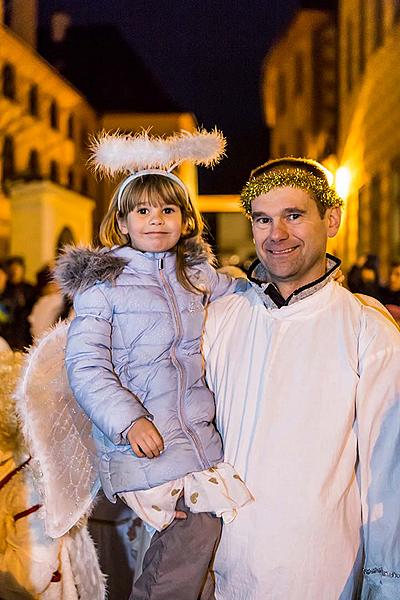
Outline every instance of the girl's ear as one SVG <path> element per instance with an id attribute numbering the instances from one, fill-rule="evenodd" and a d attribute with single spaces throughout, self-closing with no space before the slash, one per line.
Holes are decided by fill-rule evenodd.
<path id="1" fill-rule="evenodd" d="M 127 235 L 128 233 L 127 223 L 126 218 L 123 218 L 117 217 L 117 220 L 119 228 L 122 234 Z"/>

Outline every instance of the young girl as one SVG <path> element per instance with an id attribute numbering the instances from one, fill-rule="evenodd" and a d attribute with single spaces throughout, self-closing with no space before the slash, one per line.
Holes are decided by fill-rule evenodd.
<path id="1" fill-rule="evenodd" d="M 182 181 L 164 166 L 173 162 L 181 140 L 186 145 L 179 155 L 204 164 L 214 161 L 223 153 L 224 142 L 217 133 L 202 132 L 191 137 L 186 134 L 167 140 L 152 139 L 145 133 L 138 140 L 156 146 L 158 157 L 164 151 L 164 158 L 156 166 L 146 157 L 142 164 L 131 147 L 125 148 L 136 168 L 118 187 L 101 227 L 100 238 L 105 247 L 98 251 L 73 248 L 59 261 L 58 276 L 64 289 L 74 296 L 75 318 L 69 327 L 66 360 L 69 382 L 77 400 L 91 420 L 99 454 L 100 478 L 105 495 L 113 502 L 118 495 L 149 525 L 157 530 L 144 560 L 143 571 L 132 592 L 131 599 L 196 600 L 201 592 L 220 532 L 220 515 L 228 522 L 234 518 L 237 509 L 251 500 L 251 495 L 232 467 L 224 462 L 221 439 L 213 424 L 214 400 L 205 384 L 201 354 L 201 338 L 206 304 L 219 296 L 233 292 L 237 284 L 212 268 L 209 248 L 202 238 L 202 221 Z M 117 146 L 121 139 L 107 136 L 95 144 L 96 162 L 104 170 L 114 170 L 115 152 L 109 159 L 106 149 Z"/>

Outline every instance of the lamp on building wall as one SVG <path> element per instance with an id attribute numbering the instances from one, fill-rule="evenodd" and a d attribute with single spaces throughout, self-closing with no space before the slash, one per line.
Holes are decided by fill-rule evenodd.
<path id="1" fill-rule="evenodd" d="M 351 181 L 351 173 L 349 168 L 345 166 L 342 166 L 337 169 L 335 177 L 335 187 L 337 192 L 343 199 L 347 198 L 349 193 Z"/>

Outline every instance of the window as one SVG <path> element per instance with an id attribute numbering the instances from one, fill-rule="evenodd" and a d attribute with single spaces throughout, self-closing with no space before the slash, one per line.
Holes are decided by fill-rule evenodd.
<path id="1" fill-rule="evenodd" d="M 346 79 L 347 91 L 350 92 L 353 86 L 353 27 L 351 21 L 347 21 L 346 28 L 346 42 L 347 46 L 346 51 L 347 49 L 346 56 L 346 74 L 347 78 Z"/>
<path id="2" fill-rule="evenodd" d="M 294 75 L 295 87 L 295 95 L 300 97 L 303 93 L 304 89 L 304 58 L 302 52 L 297 52 L 295 56 L 295 71 Z"/>
<path id="3" fill-rule="evenodd" d="M 3 183 L 9 179 L 13 179 L 15 175 L 15 166 L 14 143 L 14 139 L 10 136 L 6 135 L 4 139 L 2 155 L 3 161 L 2 179 Z"/>
<path id="4" fill-rule="evenodd" d="M 384 11 L 383 13 L 384 5 L 383 0 L 375 0 L 375 8 L 374 31 L 374 48 L 376 49 L 380 47 L 383 43 L 384 35 Z"/>
<path id="5" fill-rule="evenodd" d="M 381 193 L 381 180 L 379 175 L 375 175 L 371 180 L 370 203 L 370 251 L 373 253 L 378 255 L 380 250 L 380 215 Z"/>
<path id="6" fill-rule="evenodd" d="M 67 123 L 67 135 L 69 139 L 74 139 L 74 132 L 75 126 L 74 121 L 74 117 L 71 113 L 71 115 L 69 115 Z"/>
<path id="7" fill-rule="evenodd" d="M 286 107 L 287 109 L 286 100 L 286 82 L 285 77 L 281 72 L 278 77 L 277 100 L 277 108 L 278 114 L 282 115 L 286 113 Z"/>
<path id="8" fill-rule="evenodd" d="M 37 150 L 33 149 L 30 153 L 29 158 L 27 172 L 28 170 L 28 178 L 31 179 L 36 179 L 40 178 L 40 164 L 39 155 Z"/>
<path id="9" fill-rule="evenodd" d="M 28 97 L 28 106 L 29 114 L 36 117 L 39 116 L 38 91 L 38 87 L 35 83 L 30 86 Z"/>
<path id="10" fill-rule="evenodd" d="M 59 181 L 59 166 L 57 162 L 58 161 L 52 160 L 50 163 L 50 180 L 56 183 L 60 182 Z"/>
<path id="11" fill-rule="evenodd" d="M 67 179 L 67 184 L 69 189 L 73 189 L 74 187 L 75 180 L 74 173 L 72 169 L 71 168 L 68 172 Z"/>
<path id="12" fill-rule="evenodd" d="M 49 113 L 50 125 L 52 129 L 58 129 L 59 127 L 59 113 L 58 106 L 56 102 L 57 101 L 52 101 L 51 105 L 50 106 Z"/>
<path id="13" fill-rule="evenodd" d="M 358 59 L 359 73 L 361 74 L 365 71 L 366 57 L 365 34 L 366 30 L 365 7 L 365 0 L 360 0 L 359 7 L 359 38 Z"/>
<path id="14" fill-rule="evenodd" d="M 4 97 L 9 98 L 7 99 L 15 100 L 16 94 L 15 74 L 15 70 L 14 66 L 9 63 L 5 63 L 2 70 L 2 90 Z"/>
<path id="15" fill-rule="evenodd" d="M 80 137 L 80 144 L 82 149 L 87 149 L 88 141 L 88 131 L 83 127 L 82 126 Z"/>

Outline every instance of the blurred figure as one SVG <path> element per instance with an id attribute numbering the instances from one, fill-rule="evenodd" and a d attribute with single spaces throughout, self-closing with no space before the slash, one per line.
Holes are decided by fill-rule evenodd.
<path id="1" fill-rule="evenodd" d="M 392 315 L 398 324 L 400 324 L 400 260 L 396 260 L 391 263 L 388 285 L 381 289 L 381 300 Z"/>
<path id="2" fill-rule="evenodd" d="M 8 279 L 3 298 L 10 308 L 10 317 L 6 340 L 13 350 L 22 350 L 31 344 L 32 340 L 28 318 L 36 298 L 35 288 L 25 280 L 25 263 L 23 257 L 15 256 L 9 258 L 5 263 Z"/>
<path id="3" fill-rule="evenodd" d="M 364 294 L 375 298 L 381 301 L 381 291 L 379 271 L 379 258 L 375 255 L 369 253 L 363 263 L 361 256 L 356 263 L 350 270 L 348 278 L 348 286 L 351 292 L 355 293 Z"/>
<path id="4" fill-rule="evenodd" d="M 14 398 L 14 394 L 21 368 L 23 357 L 22 353 L 0 352 L 0 599 L 5 600 L 77 600 L 86 598 L 92 600 L 104 600 L 105 594 L 104 578 L 100 570 L 94 546 L 85 525 L 81 523 L 57 539 L 53 539 L 46 534 L 44 517 L 43 500 L 35 485 L 34 464 L 19 424 Z"/>
<path id="5" fill-rule="evenodd" d="M 1 342 L 0 351 L 4 349 L 10 349 L 9 345 L 7 341 L 9 333 L 10 327 L 10 323 L 12 320 L 12 302 L 8 299 L 4 295 L 7 284 L 8 279 L 6 267 L 3 263 L 0 263 L 0 338 Z"/>
<path id="6" fill-rule="evenodd" d="M 47 329 L 53 325 L 60 319 L 68 318 L 70 311 L 72 307 L 72 303 L 65 298 L 57 282 L 53 280 L 52 271 L 49 265 L 37 273 L 37 284 L 36 288 L 38 297 L 28 318 L 30 325 L 30 331 L 33 338 L 35 339 L 41 336 Z"/>

